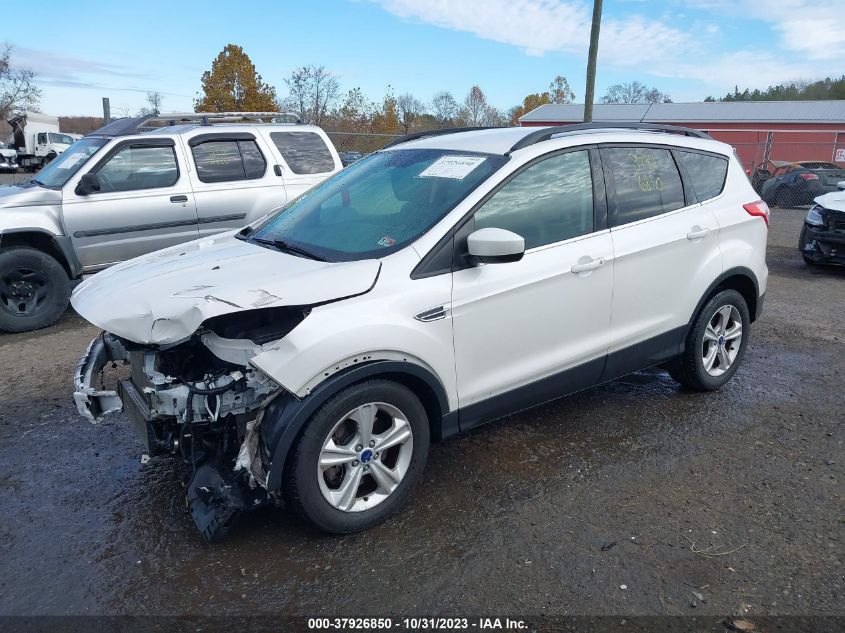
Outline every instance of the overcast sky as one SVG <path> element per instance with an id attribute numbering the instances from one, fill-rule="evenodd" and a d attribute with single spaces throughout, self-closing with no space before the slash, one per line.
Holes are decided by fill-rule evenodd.
<path id="1" fill-rule="evenodd" d="M 89 1 L 28 3 L 24 28 L 6 29 L 8 42 L 15 47 L 14 62 L 36 70 L 43 93 L 41 110 L 54 115 L 100 115 L 102 96 L 110 97 L 114 115 L 133 114 L 144 105 L 146 91 L 161 91 L 164 111 L 190 111 L 203 73 L 226 43 L 242 45 L 261 74 L 284 97 L 284 78 L 298 65 L 322 64 L 337 75 L 344 91 L 359 85 L 371 100 L 380 101 L 389 83 L 397 95 L 408 91 L 427 102 L 437 90 L 450 90 L 460 101 L 474 83 L 480 84 L 493 105 L 505 109 L 518 104 L 527 93 L 544 91 L 555 74 L 567 76 L 580 102 L 583 98 L 592 2 L 576 0 L 328 0 L 226 3 L 149 0 L 143 3 Z M 721 96 L 737 85 L 754 88 L 801 78 L 814 79 L 845 74 L 845 0 L 755 0 L 605 0 L 596 91 L 599 98 L 609 84 L 635 79 L 669 93 L 675 101 L 699 101 L 708 95 Z"/>

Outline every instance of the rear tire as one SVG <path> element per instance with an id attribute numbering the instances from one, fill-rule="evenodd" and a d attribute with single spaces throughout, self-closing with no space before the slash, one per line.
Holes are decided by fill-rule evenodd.
<path id="1" fill-rule="evenodd" d="M 425 409 L 415 394 L 403 385 L 386 380 L 374 379 L 348 387 L 331 398 L 317 410 L 307 423 L 285 465 L 284 486 L 285 498 L 299 515 L 326 533 L 344 534 L 365 530 L 386 520 L 407 503 L 424 467 L 429 445 L 429 426 Z M 402 436 L 403 441 L 390 445 L 391 440 Z"/>
<path id="2" fill-rule="evenodd" d="M 37 249 L 22 246 L 0 251 L 0 330 L 11 332 L 24 332 L 49 326 L 57 320 L 68 307 L 71 290 L 71 283 L 63 266 L 53 257 Z"/>
<path id="3" fill-rule="evenodd" d="M 748 307 L 742 295 L 735 290 L 727 289 L 719 292 L 708 301 L 695 319 L 685 341 L 685 351 L 665 367 L 672 377 L 686 387 L 700 391 L 712 391 L 721 388 L 735 373 L 744 356 L 750 331 L 750 319 Z"/>

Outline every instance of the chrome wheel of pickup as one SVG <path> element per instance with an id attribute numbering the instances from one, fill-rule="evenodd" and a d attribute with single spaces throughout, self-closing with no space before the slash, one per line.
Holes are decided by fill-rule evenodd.
<path id="1" fill-rule="evenodd" d="M 319 486 L 324 498 L 335 508 L 344 512 L 358 512 L 372 508 L 388 498 L 397 488 L 408 470 L 413 453 L 413 432 L 407 417 L 395 406 L 380 401 L 359 406 L 346 414 L 336 423 L 323 443 L 317 467 L 317 475 Z"/>

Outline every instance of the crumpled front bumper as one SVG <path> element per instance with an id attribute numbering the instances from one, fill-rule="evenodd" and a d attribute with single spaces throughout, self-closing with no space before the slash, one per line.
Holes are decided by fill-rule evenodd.
<path id="1" fill-rule="evenodd" d="M 73 396 L 78 410 L 81 415 L 93 423 L 99 423 L 105 414 L 121 410 L 123 405 L 121 399 L 116 390 L 97 388 L 95 384 L 103 369 L 111 362 L 126 362 L 127 356 L 126 351 L 118 339 L 105 332 L 92 341 L 76 367 L 74 379 L 75 389 Z"/>
<path id="2" fill-rule="evenodd" d="M 839 230 L 821 229 L 805 223 L 801 233 L 799 247 L 804 256 L 819 263 L 834 264 L 845 264 L 845 230 Z"/>

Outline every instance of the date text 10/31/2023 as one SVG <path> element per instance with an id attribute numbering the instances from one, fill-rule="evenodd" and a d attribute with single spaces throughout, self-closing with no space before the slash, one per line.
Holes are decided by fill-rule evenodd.
<path id="1" fill-rule="evenodd" d="M 530 628 L 524 620 L 507 618 L 491 617 L 468 618 L 426 617 L 414 617 L 395 620 L 391 618 L 308 618 L 308 630 L 368 631 L 398 629 L 409 630 L 433 630 L 448 631 L 471 630 L 487 631 L 498 630 L 524 630 Z"/>

